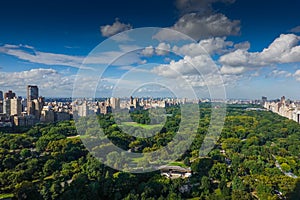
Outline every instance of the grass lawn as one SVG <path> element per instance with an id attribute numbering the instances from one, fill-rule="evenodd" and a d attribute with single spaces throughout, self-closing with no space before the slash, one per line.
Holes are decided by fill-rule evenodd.
<path id="1" fill-rule="evenodd" d="M 15 196 L 12 194 L 0 194 L 0 200 L 3 199 L 13 198 Z"/>
<path id="2" fill-rule="evenodd" d="M 167 164 L 170 166 L 178 166 L 184 168 L 188 168 L 188 166 L 187 166 L 182 162 L 174 162 Z"/>
<path id="3" fill-rule="evenodd" d="M 123 122 L 122 121 L 121 126 L 123 125 L 128 126 L 140 127 L 148 130 L 155 128 L 162 128 L 163 125 L 161 124 L 152 124 L 154 125 L 141 124 L 134 122 Z"/>

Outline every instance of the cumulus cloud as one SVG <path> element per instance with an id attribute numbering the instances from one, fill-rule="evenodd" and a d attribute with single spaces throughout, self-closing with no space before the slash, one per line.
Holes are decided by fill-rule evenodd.
<path id="1" fill-rule="evenodd" d="M 295 33 L 300 33 L 300 26 L 298 26 L 293 28 L 289 31 Z"/>
<path id="2" fill-rule="evenodd" d="M 170 45 L 171 44 L 161 43 L 156 47 L 156 54 L 159 55 L 165 55 L 169 53 L 171 48 Z"/>
<path id="3" fill-rule="evenodd" d="M 176 46 L 173 47 L 172 50 L 179 53 L 183 55 L 194 56 L 196 56 L 202 54 L 211 54 L 209 55 L 217 54 L 221 54 L 229 51 L 232 46 L 233 46 L 233 42 L 229 41 L 228 40 L 227 42 L 225 37 L 219 38 L 221 37 L 214 37 L 216 38 L 212 38 L 201 40 L 197 43 L 192 43 L 184 45 L 180 47 Z"/>
<path id="4" fill-rule="evenodd" d="M 143 49 L 141 53 L 143 56 L 150 57 L 154 55 L 156 55 L 163 56 L 168 54 L 171 50 L 171 45 L 166 43 L 160 43 L 155 47 L 151 46 L 153 45 L 147 47 Z"/>
<path id="5" fill-rule="evenodd" d="M 228 17 L 221 13 L 216 13 L 213 8 L 213 3 L 234 3 L 236 0 L 205 0 L 201 1 L 197 0 L 176 0 L 176 8 L 180 11 L 181 15 L 177 22 L 172 26 L 170 28 L 185 34 L 198 41 L 198 40 L 213 37 L 219 37 L 237 35 L 240 33 L 240 20 L 232 20 L 228 18 Z M 163 41 L 177 40 L 181 39 L 180 34 L 175 32 L 171 33 L 166 30 L 162 30 L 155 35 L 154 38 Z"/>
<path id="6" fill-rule="evenodd" d="M 132 29 L 132 26 L 129 24 L 121 23 L 118 18 L 116 18 L 114 23 L 112 25 L 108 25 L 102 26 L 101 25 L 100 30 L 102 34 L 102 36 L 107 37 L 109 37 L 118 33 L 128 30 Z M 128 39 L 127 37 L 126 39 Z"/>
<path id="7" fill-rule="evenodd" d="M 24 94 L 26 90 L 26 85 L 31 84 L 38 85 L 42 93 L 40 94 L 49 96 L 51 95 L 58 96 L 66 94 L 71 95 L 70 92 L 73 86 L 74 77 L 70 76 L 65 76 L 53 69 L 47 69 L 39 68 L 37 69 L 32 69 L 27 71 L 15 72 L 0 72 L 0 84 L 3 88 L 7 89 L 12 89 L 18 93 Z"/>
<path id="8" fill-rule="evenodd" d="M 221 14 L 215 14 L 207 16 L 200 15 L 196 13 L 189 13 L 181 17 L 181 18 L 170 28 L 185 34 L 198 41 L 198 40 L 213 37 L 220 37 L 234 35 L 238 35 L 240 31 L 240 20 L 232 20 L 228 19 L 225 15 Z M 162 30 L 155 35 L 154 38 L 163 41 L 178 40 L 178 34 L 174 33 L 170 36 L 170 32 L 166 30 Z"/>
<path id="9" fill-rule="evenodd" d="M 222 68 L 223 72 L 232 73 L 236 72 L 239 73 L 243 70 L 256 68 L 259 67 L 267 66 L 285 63 L 289 63 L 300 62 L 300 47 L 299 45 L 300 37 L 294 34 L 282 34 L 272 42 L 268 47 L 264 49 L 260 52 L 250 52 L 245 49 L 239 49 L 233 52 L 224 55 L 220 57 L 219 62 L 223 65 Z M 239 70 L 230 69 L 233 68 L 238 66 Z"/>
<path id="10" fill-rule="evenodd" d="M 276 70 L 274 70 L 270 73 L 267 75 L 267 77 L 280 78 L 280 77 L 287 78 L 292 76 L 292 73 L 288 72 L 289 71 L 274 69 Z"/>
<path id="11" fill-rule="evenodd" d="M 224 74 L 236 74 L 236 75 L 244 73 L 247 69 L 246 67 L 241 66 L 237 67 L 233 67 L 224 65 L 224 66 L 221 67 L 221 73 Z"/>
<path id="12" fill-rule="evenodd" d="M 300 82 L 300 70 L 298 70 L 294 73 L 293 77 L 294 76 L 296 80 Z"/>
<path id="13" fill-rule="evenodd" d="M 214 63 L 208 55 L 206 55 L 202 54 L 194 57 L 186 56 L 182 59 L 178 61 L 176 61 L 172 60 L 169 64 L 163 64 L 153 68 L 152 72 L 158 75 L 173 78 L 171 77 L 176 77 L 179 75 L 183 76 L 186 75 L 195 75 L 199 74 L 204 75 L 209 73 L 212 71 L 212 67 Z"/>
<path id="14" fill-rule="evenodd" d="M 153 46 L 150 46 L 146 47 L 146 48 L 142 50 L 142 55 L 149 57 L 153 55 L 154 54 L 154 50 Z"/>
<path id="15" fill-rule="evenodd" d="M 72 96 L 72 93 L 78 94 L 84 96 L 91 88 L 95 88 L 99 81 L 99 77 L 96 75 L 89 75 L 91 76 L 83 75 L 79 76 L 70 74 L 67 75 L 61 71 L 56 70 L 51 68 L 37 68 L 24 71 L 16 72 L 0 72 L 0 84 L 2 90 L 11 90 L 15 91 L 19 95 L 26 95 L 26 85 L 38 85 L 40 90 L 40 94 L 47 97 Z M 110 92 L 113 85 L 113 83 L 108 80 L 103 78 L 101 81 L 101 85 L 97 88 L 97 92 L 101 92 L 101 94 L 104 92 Z M 73 91 L 75 80 L 80 87 L 76 87 L 76 91 Z"/>
<path id="16" fill-rule="evenodd" d="M 176 6 L 179 11 L 184 14 L 187 13 L 194 12 L 198 12 L 204 15 L 205 14 L 209 14 L 213 12 L 213 6 L 212 8 L 213 3 L 221 2 L 222 3 L 233 3 L 236 1 L 234 0 L 195 0 L 177 0 L 176 2 Z"/>

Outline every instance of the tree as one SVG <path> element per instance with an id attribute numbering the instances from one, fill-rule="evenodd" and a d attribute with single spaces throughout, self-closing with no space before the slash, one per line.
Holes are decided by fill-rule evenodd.
<path id="1" fill-rule="evenodd" d="M 22 149 L 20 153 L 20 154 L 22 158 L 26 158 L 31 156 L 31 151 L 28 149 Z"/>
<path id="2" fill-rule="evenodd" d="M 45 176 L 51 175 L 54 171 L 58 170 L 58 166 L 59 166 L 57 161 L 53 159 L 48 160 L 46 163 L 45 163 L 43 168 L 43 172 Z"/>

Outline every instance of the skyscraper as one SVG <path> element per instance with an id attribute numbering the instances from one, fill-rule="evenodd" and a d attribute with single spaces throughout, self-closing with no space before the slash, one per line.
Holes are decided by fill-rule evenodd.
<path id="1" fill-rule="evenodd" d="M 10 99 L 10 114 L 11 116 L 14 115 L 20 116 L 22 111 L 22 107 L 21 100 L 22 99 L 18 98 L 14 97 L 16 98 Z"/>
<path id="2" fill-rule="evenodd" d="M 31 101 L 35 99 L 38 99 L 38 94 L 39 96 L 38 92 L 38 88 L 37 86 L 29 85 L 27 87 L 27 101 Z"/>
<path id="3" fill-rule="evenodd" d="M 10 114 L 11 110 L 11 104 L 10 100 L 16 97 L 16 94 L 14 93 L 10 90 L 8 92 L 4 93 L 3 106 L 3 113 L 10 115 L 11 113 Z"/>
<path id="4" fill-rule="evenodd" d="M 30 115 L 35 115 L 37 114 L 36 110 L 41 106 L 37 105 L 36 105 L 38 101 L 39 94 L 39 90 L 37 86 L 35 85 L 27 85 L 27 114 Z M 34 101 L 35 100 L 37 101 Z"/>
<path id="5" fill-rule="evenodd" d="M 7 98 L 3 100 L 3 113 L 9 115 L 10 115 L 10 106 L 11 108 L 10 103 L 10 99 Z"/>
<path id="6" fill-rule="evenodd" d="M 0 113 L 3 113 L 3 93 L 4 92 L 0 91 Z"/>
<path id="7" fill-rule="evenodd" d="M 4 94 L 4 99 L 12 99 L 17 96 L 16 95 L 15 93 L 14 93 L 10 90 Z"/>
<path id="8" fill-rule="evenodd" d="M 120 109 L 120 98 L 111 97 L 110 99 L 110 103 L 113 109 L 118 109 L 116 110 Z"/>

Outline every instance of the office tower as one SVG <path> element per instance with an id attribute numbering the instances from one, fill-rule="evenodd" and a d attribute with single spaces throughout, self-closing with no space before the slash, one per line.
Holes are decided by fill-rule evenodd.
<path id="1" fill-rule="evenodd" d="M 130 99 L 130 103 L 132 106 L 133 102 L 133 97 L 131 95 Z"/>
<path id="2" fill-rule="evenodd" d="M 16 95 L 15 93 L 14 93 L 10 90 L 8 92 L 4 93 L 4 99 L 12 99 L 17 96 Z"/>
<path id="3" fill-rule="evenodd" d="M 0 113 L 3 113 L 3 100 L 1 100 L 0 103 Z"/>
<path id="4" fill-rule="evenodd" d="M 27 88 L 27 101 L 31 101 L 35 99 L 38 99 L 39 94 L 38 93 L 38 87 L 36 86 L 28 85 Z"/>
<path id="5" fill-rule="evenodd" d="M 18 98 L 14 97 L 16 98 L 10 99 L 10 114 L 11 116 L 15 115 L 20 116 L 22 111 L 22 107 L 21 100 L 22 99 Z"/>
<path id="6" fill-rule="evenodd" d="M 261 101 L 261 105 L 264 106 L 265 102 L 267 102 L 267 97 L 263 96 Z"/>
<path id="7" fill-rule="evenodd" d="M 10 115 L 10 106 L 11 108 L 10 103 L 10 99 L 6 98 L 8 99 L 4 99 L 3 102 L 3 113 L 6 114 Z"/>
<path id="8" fill-rule="evenodd" d="M 120 98 L 117 98 L 111 97 L 110 100 L 111 107 L 114 109 L 120 109 Z"/>
<path id="9" fill-rule="evenodd" d="M 78 115 L 81 117 L 86 117 L 88 114 L 88 106 L 86 101 L 84 101 L 82 105 L 78 106 Z"/>
<path id="10" fill-rule="evenodd" d="M 3 93 L 4 92 L 0 91 L 0 113 L 3 113 Z"/>
<path id="11" fill-rule="evenodd" d="M 36 115 L 36 111 L 39 107 L 40 106 L 35 104 L 38 104 L 38 87 L 36 86 L 28 85 L 27 88 L 27 111 L 28 115 Z M 35 100 L 37 101 L 34 101 Z"/>

